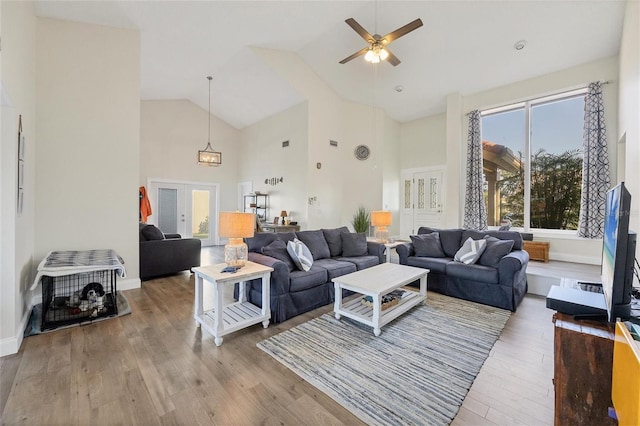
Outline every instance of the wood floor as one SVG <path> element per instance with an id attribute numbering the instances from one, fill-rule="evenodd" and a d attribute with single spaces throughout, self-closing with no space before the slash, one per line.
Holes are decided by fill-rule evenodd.
<path id="1" fill-rule="evenodd" d="M 0 410 L 3 424 L 52 425 L 122 424 L 161 425 L 231 424 L 235 425 L 274 424 L 288 425 L 363 424 L 355 416 L 257 348 L 255 343 L 331 310 L 328 306 L 265 329 L 260 324 L 227 336 L 221 347 L 216 347 L 211 336 L 195 327 L 193 319 L 193 277 L 186 272 L 167 278 L 145 281 L 140 289 L 124 291 L 132 308 L 132 314 L 86 326 L 72 328 L 26 338 L 18 354 L 0 358 Z M 510 319 L 475 381 L 452 425 L 553 425 L 553 337 L 552 312 L 545 308 L 544 298 L 528 295 Z M 219 250 L 203 251 L 203 264 L 218 263 Z"/>

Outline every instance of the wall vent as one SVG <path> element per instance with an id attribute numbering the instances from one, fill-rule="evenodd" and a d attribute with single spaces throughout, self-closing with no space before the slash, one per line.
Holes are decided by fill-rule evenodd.
<path id="1" fill-rule="evenodd" d="M 289 146 L 289 141 L 287 140 L 288 141 L 283 141 L 282 143 L 282 147 L 284 148 Z"/>
<path id="2" fill-rule="evenodd" d="M 338 146 L 338 142 L 334 140 L 330 140 L 329 142 L 331 147 L 332 146 L 336 147 Z"/>

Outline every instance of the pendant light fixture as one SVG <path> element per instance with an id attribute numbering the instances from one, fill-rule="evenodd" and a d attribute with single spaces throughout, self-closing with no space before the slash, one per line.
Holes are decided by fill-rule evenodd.
<path id="1" fill-rule="evenodd" d="M 209 89 L 208 132 L 208 140 L 206 148 L 198 151 L 198 165 L 216 166 L 220 166 L 222 163 L 222 153 L 220 152 L 214 151 L 211 145 L 211 84 L 212 76 L 206 76 L 209 81 Z"/>

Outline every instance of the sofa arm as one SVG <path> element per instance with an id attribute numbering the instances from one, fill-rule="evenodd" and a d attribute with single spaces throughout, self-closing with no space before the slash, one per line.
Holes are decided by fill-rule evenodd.
<path id="1" fill-rule="evenodd" d="M 289 293 L 290 287 L 290 275 L 288 266 L 283 262 L 277 259 L 259 253 L 249 252 L 248 255 L 248 260 L 259 264 L 273 268 L 275 270 L 271 273 L 270 282 L 270 292 L 272 296 Z"/>
<path id="2" fill-rule="evenodd" d="M 169 239 L 140 242 L 139 247 L 139 259 L 140 277 L 143 279 L 174 273 L 200 266 L 201 256 L 201 240 L 188 238 L 186 239 Z"/>
<path id="3" fill-rule="evenodd" d="M 379 258 L 379 262 L 380 264 L 385 263 L 386 259 L 385 254 L 385 248 L 386 248 L 383 244 L 376 242 L 371 241 L 367 241 L 368 256 L 369 255 L 377 256 Z"/>
<path id="4" fill-rule="evenodd" d="M 499 262 L 498 267 L 500 284 L 502 285 L 513 286 L 513 284 L 522 274 L 526 273 L 526 269 L 529 261 L 529 254 L 523 250 L 515 250 L 504 256 Z"/>
<path id="5" fill-rule="evenodd" d="M 414 253 L 413 244 L 411 243 L 404 243 L 397 246 L 396 247 L 396 251 L 399 257 L 399 264 L 406 265 L 408 261 L 408 257 L 412 256 Z"/>
<path id="6" fill-rule="evenodd" d="M 182 238 L 181 235 L 182 234 L 172 233 L 167 233 L 169 234 L 164 234 L 166 240 L 167 239 L 178 239 Z"/>

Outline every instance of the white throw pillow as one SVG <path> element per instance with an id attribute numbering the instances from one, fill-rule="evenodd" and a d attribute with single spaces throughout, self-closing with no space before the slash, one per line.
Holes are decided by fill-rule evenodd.
<path id="1" fill-rule="evenodd" d="M 454 257 L 455 261 L 467 264 L 475 264 L 481 256 L 486 248 L 487 241 L 483 239 L 481 240 L 473 240 L 470 236 L 465 242 L 461 248 L 457 251 Z"/>
<path id="2" fill-rule="evenodd" d="M 287 243 L 287 251 L 293 261 L 299 269 L 305 271 L 309 271 L 313 263 L 313 258 L 311 253 L 307 246 L 302 242 L 296 238 L 294 240 Z"/>

